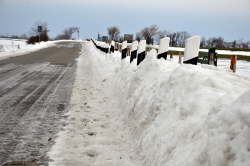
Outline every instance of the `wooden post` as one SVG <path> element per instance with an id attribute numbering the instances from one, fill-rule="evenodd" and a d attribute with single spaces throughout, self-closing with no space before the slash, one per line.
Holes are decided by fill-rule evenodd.
<path id="1" fill-rule="evenodd" d="M 131 53 L 131 47 L 128 47 L 127 54 L 127 56 L 131 57 L 129 56 L 131 56 L 130 51 Z"/>
<path id="2" fill-rule="evenodd" d="M 230 68 L 233 72 L 236 72 L 236 66 L 237 60 L 237 56 L 233 55 L 232 57 L 231 55 Z"/>
<path id="3" fill-rule="evenodd" d="M 208 64 L 210 65 L 214 65 L 214 53 L 210 53 L 208 56 Z"/>
<path id="4" fill-rule="evenodd" d="M 171 52 L 170 54 L 170 60 L 174 59 L 173 58 L 173 56 Z"/>
<path id="5" fill-rule="evenodd" d="M 179 59 L 178 63 L 181 64 L 182 64 L 182 55 L 180 51 L 179 54 Z"/>

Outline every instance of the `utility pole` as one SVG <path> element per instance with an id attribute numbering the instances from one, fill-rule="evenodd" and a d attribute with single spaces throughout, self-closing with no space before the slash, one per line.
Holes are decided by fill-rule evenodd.
<path id="1" fill-rule="evenodd" d="M 39 44 L 41 40 L 41 38 L 40 40 L 41 36 L 40 38 L 42 30 L 42 26 L 40 25 L 36 28 L 38 28 L 37 31 L 38 29 L 39 39 Z"/>
<path id="2" fill-rule="evenodd" d="M 79 41 L 79 30 L 80 28 L 78 26 L 77 31 L 78 39 Z"/>

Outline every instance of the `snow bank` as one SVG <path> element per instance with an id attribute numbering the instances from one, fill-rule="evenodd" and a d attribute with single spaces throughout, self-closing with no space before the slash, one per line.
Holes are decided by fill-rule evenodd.
<path id="1" fill-rule="evenodd" d="M 102 52 L 94 47 L 93 42 L 83 42 L 83 48 L 80 56 L 78 59 L 76 76 L 72 93 L 70 105 L 66 123 L 68 124 L 58 135 L 55 141 L 56 142 L 48 154 L 51 160 L 49 165 L 54 166 L 125 166 L 136 166 L 139 164 L 134 164 L 130 161 L 131 155 L 128 141 L 126 133 L 122 130 L 119 130 L 119 126 L 120 122 L 117 119 L 116 115 L 117 109 L 112 103 L 117 101 L 112 95 L 112 91 L 113 85 L 111 80 L 115 69 L 119 66 L 120 58 L 116 51 L 112 60 Z"/>
<path id="2" fill-rule="evenodd" d="M 231 166 L 250 166 L 250 114 L 249 110 L 250 92 L 250 80 L 214 67 L 206 65 L 197 66 L 184 64 L 180 65 L 174 61 L 156 60 L 156 50 L 151 51 L 149 56 L 137 67 L 136 62 L 129 64 L 129 56 L 121 63 L 121 55 L 118 51 L 113 54 L 105 54 L 95 48 L 92 42 L 85 42 L 83 46 L 82 54 L 79 59 L 76 80 L 71 101 L 72 107 L 68 114 L 68 125 L 59 134 L 55 145 L 49 154 L 54 161 L 49 165 L 85 165 L 164 166 L 220 166 L 224 165 Z M 94 132 L 94 136 L 89 136 L 89 132 Z"/>
<path id="3" fill-rule="evenodd" d="M 108 43 L 95 40 L 94 42 L 99 46 L 105 48 L 109 48 L 110 46 Z"/>
<path id="4" fill-rule="evenodd" d="M 153 57 L 157 55 L 151 55 L 151 58 L 147 58 L 137 69 L 135 65 L 123 66 L 115 75 L 116 80 L 114 84 L 116 91 L 116 99 L 119 99 L 119 105 L 121 109 L 120 116 L 123 122 L 124 128 L 128 128 L 136 152 L 142 160 L 144 166 L 161 166 L 166 165 L 189 166 L 212 165 L 210 166 L 233 165 L 237 165 L 246 166 L 250 164 L 250 130 L 249 126 L 250 112 L 250 92 L 246 92 L 249 88 L 250 82 L 246 79 L 224 71 L 214 68 L 207 68 L 202 66 L 184 65 L 180 65 L 169 61 L 157 60 Z"/>

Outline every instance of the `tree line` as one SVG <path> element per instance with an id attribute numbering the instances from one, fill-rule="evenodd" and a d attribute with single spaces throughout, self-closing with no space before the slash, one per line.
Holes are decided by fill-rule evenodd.
<path id="1" fill-rule="evenodd" d="M 73 38 L 73 34 L 76 33 L 78 34 L 78 39 L 79 37 L 79 27 L 74 27 L 74 26 L 66 28 L 54 38 L 49 37 L 49 31 L 48 24 L 45 22 L 37 22 L 33 24 L 30 30 L 29 35 L 24 34 L 19 36 L 17 35 L 0 35 L 0 38 L 4 38 L 19 39 L 27 39 L 27 43 L 30 44 L 34 44 L 38 42 L 44 41 L 55 40 L 68 40 Z M 40 28 L 40 29 L 38 28 L 39 26 Z"/>
<path id="2" fill-rule="evenodd" d="M 138 41 L 142 39 L 146 40 L 147 44 L 158 44 L 161 38 L 165 37 L 169 37 L 170 39 L 170 46 L 175 47 L 184 47 L 185 43 L 185 40 L 191 36 L 188 32 L 184 31 L 176 32 L 171 32 L 164 30 L 160 30 L 158 26 L 156 25 L 152 25 L 144 28 L 140 31 L 135 34 L 135 40 L 139 40 Z M 220 48 L 242 48 L 249 49 L 250 47 L 250 41 L 245 41 L 241 40 L 235 41 L 237 40 L 231 41 L 225 41 L 224 38 L 220 37 L 212 37 L 207 39 L 203 36 L 201 42 L 201 47 L 204 48 L 209 48 L 213 47 Z M 120 42 L 124 40 L 123 36 L 121 34 L 120 29 L 116 26 L 112 26 L 107 28 L 107 33 L 110 41 L 111 40 L 118 41 Z"/>
<path id="3" fill-rule="evenodd" d="M 164 37 L 170 37 L 170 46 L 175 47 L 184 47 L 185 44 L 185 40 L 191 36 L 187 31 L 172 32 L 164 30 L 160 30 L 157 25 L 151 25 L 141 29 L 139 32 L 135 33 L 134 39 L 140 41 L 138 40 L 145 39 L 148 44 L 159 44 L 160 39 Z M 43 41 L 54 40 L 68 40 L 73 38 L 73 34 L 78 34 L 79 39 L 79 27 L 74 27 L 74 26 L 66 28 L 54 38 L 50 38 L 48 34 L 49 31 L 47 22 L 36 22 L 31 28 L 29 38 L 26 34 L 19 36 L 15 35 L 9 36 L 0 36 L 4 38 L 12 38 L 27 39 L 29 44 L 33 44 L 37 42 Z M 201 48 L 209 48 L 213 47 L 220 48 L 239 48 L 250 49 L 250 41 L 238 40 L 230 41 L 226 41 L 221 37 L 212 37 L 207 39 L 204 37 L 202 37 L 201 42 Z M 107 28 L 107 32 L 109 40 L 112 40 L 122 42 L 124 39 L 118 26 L 112 26 Z M 42 31 L 38 33 L 38 26 L 40 26 Z"/>

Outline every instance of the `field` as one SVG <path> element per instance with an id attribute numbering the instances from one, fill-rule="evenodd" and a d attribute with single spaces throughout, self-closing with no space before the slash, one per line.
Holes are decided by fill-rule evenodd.
<path id="1" fill-rule="evenodd" d="M 12 39 L 4 38 L 0 38 L 0 52 L 13 51 L 23 48 L 27 45 L 26 42 L 26 40 L 20 39 Z"/>

